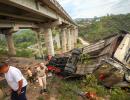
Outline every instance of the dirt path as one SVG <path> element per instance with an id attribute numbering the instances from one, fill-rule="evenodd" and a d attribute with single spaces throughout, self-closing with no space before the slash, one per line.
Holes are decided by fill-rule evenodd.
<path id="1" fill-rule="evenodd" d="M 27 94 L 28 100 L 57 100 L 56 97 L 56 93 L 57 95 L 56 91 L 55 84 L 52 83 L 51 85 L 49 82 L 51 82 L 51 78 L 48 79 L 48 83 L 47 89 L 48 87 L 48 92 L 43 94 L 40 94 L 40 90 L 39 85 L 37 82 L 35 85 L 29 85 L 28 88 Z"/>
<path id="2" fill-rule="evenodd" d="M 42 94 L 41 96 L 40 91 L 40 90 L 38 82 L 37 82 L 34 84 L 32 84 L 28 83 L 27 90 L 27 96 L 28 100 L 67 100 L 62 97 L 65 97 L 66 96 L 66 92 L 64 96 L 64 91 L 68 92 L 68 90 L 64 89 L 65 85 L 64 87 L 65 84 L 63 84 L 62 80 L 58 78 L 54 75 L 52 77 L 48 77 L 47 80 L 48 86 L 47 84 L 48 93 Z M 33 64 L 40 62 L 42 61 L 38 61 L 32 58 L 30 60 L 30 58 L 14 57 L 12 58 L 10 58 L 9 63 L 13 66 L 15 66 L 19 68 L 25 76 L 26 78 L 26 70 L 28 66 L 31 66 L 32 68 L 34 67 Z M 7 97 L 3 100 L 10 100 L 9 98 L 9 94 L 8 97 Z M 68 100 L 75 100 L 73 99 L 72 99 L 68 97 Z M 78 100 L 83 100 L 81 99 L 75 99 Z M 63 99 L 60 99 L 61 96 Z M 62 91 L 63 89 L 63 93 Z M 77 98 L 79 98 L 78 96 Z"/>

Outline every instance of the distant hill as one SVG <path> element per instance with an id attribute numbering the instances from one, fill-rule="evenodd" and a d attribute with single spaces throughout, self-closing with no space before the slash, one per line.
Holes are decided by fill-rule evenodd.
<path id="1" fill-rule="evenodd" d="M 119 33 L 120 30 L 123 30 L 130 31 L 130 14 L 124 14 L 126 15 L 121 14 L 119 15 L 108 15 L 103 17 L 87 18 L 81 18 L 75 19 L 75 21 L 79 26 L 79 35 L 83 38 L 91 42 L 93 42 L 103 38 L 110 35 L 117 33 Z"/>
<path id="2" fill-rule="evenodd" d="M 80 22 L 83 21 L 81 22 L 86 21 L 84 22 L 92 21 L 94 19 L 92 18 L 76 18 L 75 20 L 76 22 Z"/>

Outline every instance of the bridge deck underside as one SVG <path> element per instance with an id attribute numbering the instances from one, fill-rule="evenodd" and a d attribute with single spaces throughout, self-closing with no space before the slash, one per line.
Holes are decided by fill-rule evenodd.
<path id="1" fill-rule="evenodd" d="M 4 22 L 11 21 L 20 21 L 33 22 L 40 23 L 38 22 L 42 23 L 47 22 L 49 19 L 49 21 L 53 21 L 55 19 L 50 19 L 45 16 L 36 15 L 35 13 L 32 13 L 16 7 L 6 4 L 0 2 L 0 21 L 6 21 Z"/>

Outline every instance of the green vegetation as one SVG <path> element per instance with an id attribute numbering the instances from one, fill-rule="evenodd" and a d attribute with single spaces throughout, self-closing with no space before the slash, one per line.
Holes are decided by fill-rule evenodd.
<path id="1" fill-rule="evenodd" d="M 34 52 L 27 48 L 30 47 L 32 45 L 33 45 L 37 43 L 36 38 L 35 32 L 29 29 L 23 29 L 13 34 L 14 43 L 16 50 L 16 54 L 17 52 L 16 56 L 21 57 L 32 57 L 34 53 Z M 2 40 L 0 36 L 0 55 L 6 55 L 8 54 L 7 50 L 7 46 L 5 37 L 3 35 L 2 38 L 3 36 Z M 53 36 L 56 36 L 56 34 L 59 34 L 58 30 L 54 29 L 53 30 Z M 56 47 L 58 46 L 54 44 L 56 50 L 61 50 L 58 48 Z M 44 37 L 42 37 L 41 42 L 44 42 Z M 44 53 L 46 54 L 47 52 L 45 49 Z"/>
<path id="2" fill-rule="evenodd" d="M 21 30 L 13 34 L 15 49 L 16 47 L 16 54 L 17 52 L 16 56 L 19 57 L 29 57 L 33 56 L 33 51 L 32 51 L 29 49 L 28 48 L 29 46 L 35 44 L 36 42 L 36 37 L 34 32 L 28 29 L 23 29 L 25 30 Z M 8 54 L 7 50 L 7 46 L 5 38 L 2 38 L 0 41 L 0 55 L 7 55 Z"/>
<path id="3" fill-rule="evenodd" d="M 35 44 L 36 42 L 36 37 L 34 32 L 30 30 L 20 30 L 20 31 L 14 34 L 14 41 L 16 49 L 16 56 L 19 57 L 32 57 L 33 55 L 33 51 L 27 48 L 30 46 Z"/>
<path id="4" fill-rule="evenodd" d="M 80 85 L 80 81 L 66 81 L 57 77 L 53 77 L 50 82 L 47 83 L 51 83 L 47 85 L 50 85 L 47 87 L 49 87 L 48 91 L 49 89 L 49 94 L 53 94 L 55 96 L 56 100 L 78 100 L 78 96 L 75 92 L 74 94 L 74 89 L 76 91 Z"/>
<path id="5" fill-rule="evenodd" d="M 34 37 L 36 37 L 34 32 L 30 30 L 20 30 L 20 31 L 14 34 L 14 38 L 15 46 L 18 48 L 27 48 L 27 47 L 36 43 L 36 38 Z"/>
<path id="6" fill-rule="evenodd" d="M 130 96 L 129 95 L 126 91 L 121 89 L 122 88 L 116 87 L 115 87 L 111 89 L 107 89 L 99 84 L 97 80 L 94 75 L 87 75 L 85 79 L 83 80 L 84 86 L 82 88 L 83 92 L 84 91 L 95 93 L 97 94 L 97 96 L 105 98 L 108 97 L 106 96 L 110 97 L 110 100 L 130 100 Z"/>
<path id="7" fill-rule="evenodd" d="M 1 39 L 3 40 L 0 40 L 0 48 L 4 48 L 6 44 L 5 39 Z"/>
<path id="8" fill-rule="evenodd" d="M 77 43 L 76 47 L 78 48 L 81 48 L 83 46 L 80 40 L 78 38 Z"/>
<path id="9" fill-rule="evenodd" d="M 0 37 L 0 56 L 5 55 L 7 54 L 6 41 L 4 36 L 2 34 L 2 37 Z"/>
<path id="10" fill-rule="evenodd" d="M 52 32 L 53 37 L 57 36 L 55 35 L 60 33 L 59 32 L 57 29 L 53 29 Z"/>
<path id="11" fill-rule="evenodd" d="M 108 89 L 98 83 L 98 81 L 94 75 L 86 75 L 86 77 L 82 80 L 69 81 L 58 79 L 60 78 L 55 77 L 51 80 L 52 81 L 47 83 L 51 83 L 48 90 L 49 90 L 49 94 L 54 94 L 55 98 L 58 100 L 79 100 L 83 97 L 81 97 L 77 94 L 82 93 L 94 93 L 95 95 L 98 99 L 95 100 L 130 100 L 130 97 L 127 91 L 120 89 L 122 88 L 117 87 L 111 88 L 113 89 Z"/>
<path id="12" fill-rule="evenodd" d="M 6 55 L 8 53 L 6 49 L 4 48 L 0 48 L 0 57 L 2 55 Z"/>
<path id="13" fill-rule="evenodd" d="M 119 87 L 112 89 L 113 90 L 109 93 L 111 94 L 110 100 L 130 100 L 130 95 L 129 97 L 128 93 L 125 93 L 127 92 L 120 89 L 122 88 L 117 88 Z"/>
<path id="14" fill-rule="evenodd" d="M 117 33 L 119 33 L 120 30 L 123 30 L 130 31 L 130 14 L 125 14 L 127 15 L 120 14 L 122 15 L 110 15 L 98 18 L 90 19 L 84 19 L 76 21 L 79 25 L 79 29 L 80 33 L 79 31 L 80 36 L 87 40 L 91 42 L 93 42 L 97 40 L 101 39 L 107 36 Z"/>
<path id="15" fill-rule="evenodd" d="M 70 100 L 69 99 L 73 100 L 77 100 L 77 94 L 72 91 L 77 91 L 78 87 L 80 83 L 78 81 L 76 82 L 68 82 L 62 81 L 61 85 L 63 86 L 59 89 L 58 90 L 59 94 L 60 92 L 59 100 L 68 100 L 66 99 Z"/>
<path id="16" fill-rule="evenodd" d="M 16 56 L 19 57 L 32 57 L 33 53 L 33 51 L 28 49 L 24 49 L 18 50 L 17 48 L 16 52 Z"/>

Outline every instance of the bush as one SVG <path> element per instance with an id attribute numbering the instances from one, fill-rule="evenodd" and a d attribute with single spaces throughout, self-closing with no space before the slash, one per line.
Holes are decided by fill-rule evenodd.
<path id="1" fill-rule="evenodd" d="M 21 50 L 17 50 L 16 52 L 16 56 L 19 57 L 32 57 L 33 55 L 33 51 L 26 49 L 27 50 L 23 49 Z"/>
<path id="2" fill-rule="evenodd" d="M 23 43 L 19 43 L 15 46 L 21 48 L 26 48 L 30 46 L 31 45 L 33 44 L 30 42 L 21 42 Z"/>
<path id="3" fill-rule="evenodd" d="M 50 85 L 53 86 L 54 84 L 56 91 L 57 92 L 55 92 L 57 96 L 57 99 L 55 100 L 77 100 L 77 96 L 78 97 L 76 93 L 73 92 L 77 90 L 78 90 L 78 86 L 80 85 L 80 81 L 68 81 L 62 80 L 56 77 L 53 77 L 51 81 L 51 83 L 54 83 Z M 52 93 L 53 92 L 51 86 L 50 89 L 50 93 Z M 56 84 L 58 85 L 55 85 Z"/>
<path id="4" fill-rule="evenodd" d="M 73 90 L 77 90 L 77 86 L 76 83 L 78 82 L 66 82 L 62 81 L 61 84 L 61 86 L 58 90 L 58 91 L 60 94 L 61 95 L 57 98 L 60 100 L 68 100 L 66 99 L 71 100 L 77 100 L 77 96 L 73 91 Z"/>
<path id="5" fill-rule="evenodd" d="M 0 48 L 0 55 L 7 55 L 8 53 L 6 49 Z"/>
<path id="6" fill-rule="evenodd" d="M 102 86 L 99 84 L 98 84 L 97 80 L 94 75 L 87 75 L 85 79 L 84 78 L 83 83 L 86 85 L 81 89 L 85 92 L 96 93 L 98 96 L 103 97 L 110 96 L 110 100 L 130 100 L 130 97 L 127 92 L 118 87 L 114 87 L 113 89 L 107 89 L 103 86 Z"/>
<path id="7" fill-rule="evenodd" d="M 94 87 L 96 90 L 97 95 L 103 97 L 109 94 L 108 93 L 108 92 L 106 88 L 102 86 L 98 85 Z"/>
<path id="8" fill-rule="evenodd" d="M 85 85 L 89 86 L 93 86 L 97 85 L 97 80 L 95 76 L 93 75 L 86 75 L 86 78 L 82 81 L 86 84 Z"/>
<path id="9" fill-rule="evenodd" d="M 124 91 L 120 88 L 114 88 L 113 90 L 112 88 L 110 95 L 111 93 L 111 97 L 110 100 L 130 100 L 130 96 Z"/>

